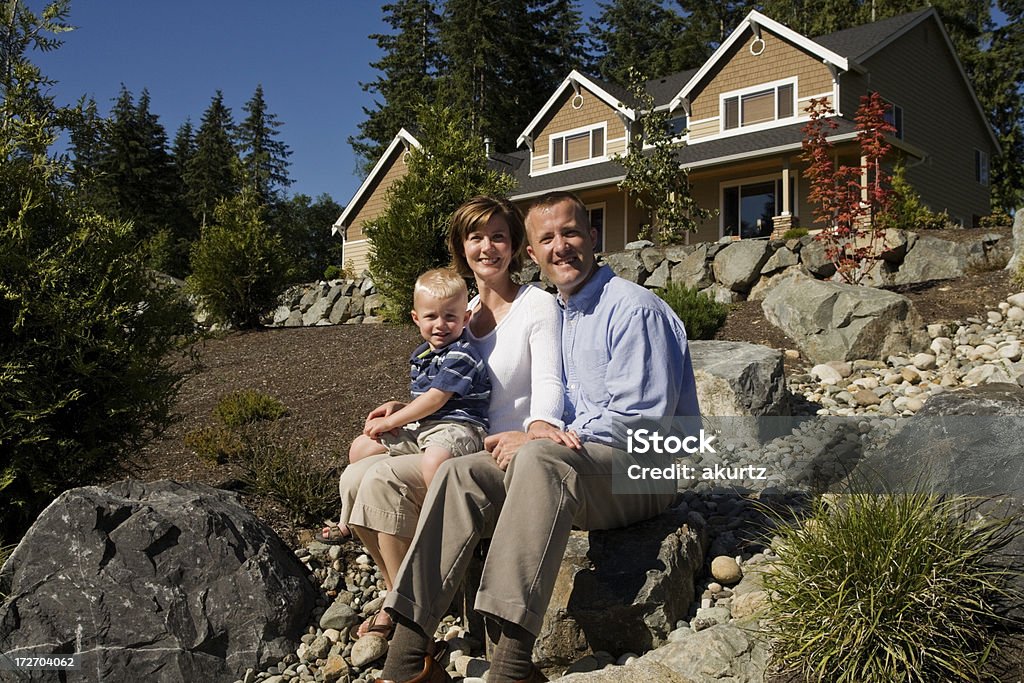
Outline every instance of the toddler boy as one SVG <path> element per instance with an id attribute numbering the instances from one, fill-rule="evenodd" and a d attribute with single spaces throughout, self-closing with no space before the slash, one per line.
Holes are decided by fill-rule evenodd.
<path id="1" fill-rule="evenodd" d="M 490 380 L 484 362 L 462 333 L 471 315 L 467 309 L 468 293 L 465 281 L 452 269 L 435 269 L 422 274 L 415 283 L 412 317 L 424 341 L 410 357 L 410 372 L 412 401 L 406 404 L 394 401 L 383 404 L 368 414 L 363 433 L 353 443 L 349 453 L 350 463 L 376 454 L 400 455 L 422 453 L 422 475 L 428 486 L 440 465 L 451 457 L 481 451 L 488 426 L 487 411 L 490 393 Z"/>

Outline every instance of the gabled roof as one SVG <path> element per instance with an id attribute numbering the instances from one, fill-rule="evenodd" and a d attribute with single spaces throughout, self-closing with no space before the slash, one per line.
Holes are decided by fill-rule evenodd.
<path id="1" fill-rule="evenodd" d="M 662 77 L 649 80 L 645 85 L 646 91 L 652 96 L 656 108 L 667 106 L 683 87 L 694 75 L 698 69 L 689 69 L 689 70 L 673 73 Z"/>
<path id="2" fill-rule="evenodd" d="M 521 146 L 550 112 L 565 92 L 570 89 L 577 90 L 581 88 L 585 88 L 597 96 L 611 107 L 624 115 L 631 120 L 637 119 L 629 94 L 619 86 L 602 82 L 595 78 L 587 76 L 574 69 L 563 81 L 519 136 L 516 143 L 517 147 Z"/>
<path id="3" fill-rule="evenodd" d="M 413 147 L 420 149 L 421 145 L 407 129 L 401 128 L 394 138 L 345 208 L 342 214 L 333 225 L 332 234 L 343 233 L 343 229 L 348 226 L 348 221 L 362 204 L 365 194 L 375 186 L 378 176 L 387 171 L 388 161 L 400 145 L 406 148 Z"/>
<path id="4" fill-rule="evenodd" d="M 934 13 L 934 8 L 928 7 L 920 10 L 842 30 L 813 38 L 815 42 L 837 53 L 860 62 L 910 29 L 930 14 Z"/>
<path id="5" fill-rule="evenodd" d="M 671 110 L 677 108 L 727 54 L 749 28 L 757 35 L 763 28 L 816 56 L 843 71 L 848 71 L 852 68 L 857 69 L 858 65 L 831 50 L 753 9 L 712 55 L 694 74 L 680 90 L 668 105 Z"/>

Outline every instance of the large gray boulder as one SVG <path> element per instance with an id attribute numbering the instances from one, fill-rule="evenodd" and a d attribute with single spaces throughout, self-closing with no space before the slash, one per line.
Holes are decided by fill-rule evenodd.
<path id="1" fill-rule="evenodd" d="M 770 257 L 769 243 L 765 240 L 739 240 L 728 245 L 715 255 L 712 266 L 716 281 L 725 287 L 738 292 L 747 292 L 760 275 L 762 268 Z"/>
<path id="2" fill-rule="evenodd" d="M 316 593 L 303 566 L 273 531 L 241 506 L 236 495 L 199 484 L 123 481 L 106 488 L 88 487 L 66 491 L 44 510 L 0 572 L 0 650 L 13 657 L 82 652 L 82 665 L 74 681 L 143 681 L 150 683 L 193 681 L 231 681 L 242 677 L 248 667 L 261 669 L 294 652 L 315 605 Z M 38 671 L 24 680 L 55 680 Z"/>
<path id="3" fill-rule="evenodd" d="M 756 619 L 742 622 L 732 622 L 711 627 L 670 643 L 666 646 L 646 655 L 642 659 L 658 663 L 675 672 L 693 683 L 763 683 L 769 659 L 769 642 L 767 637 L 759 632 Z"/>
<path id="4" fill-rule="evenodd" d="M 642 251 L 637 249 L 603 255 L 603 260 L 613 271 L 617 275 L 634 283 L 642 284 L 648 272 L 645 268 L 641 255 Z"/>
<path id="5" fill-rule="evenodd" d="M 1019 210 L 1015 213 L 1012 232 L 1012 255 L 1005 269 L 1015 272 L 1024 261 L 1024 210 Z"/>
<path id="6" fill-rule="evenodd" d="M 771 428 L 771 421 L 755 420 L 760 417 L 786 415 L 790 413 L 790 403 L 784 375 L 782 352 L 765 346 L 731 341 L 691 341 L 689 345 L 697 387 L 697 394 L 702 416 L 715 422 L 716 426 L 731 436 L 739 438 L 771 438 L 776 436 Z M 716 418 L 738 418 L 724 421 Z"/>
<path id="7" fill-rule="evenodd" d="M 965 245 L 933 237 L 924 236 L 917 239 L 910 248 L 898 270 L 893 277 L 893 284 L 898 285 L 913 284 L 935 280 L 953 279 L 964 275 L 968 262 L 968 250 Z"/>
<path id="8" fill-rule="evenodd" d="M 621 652 L 625 651 L 644 652 L 662 644 L 678 620 L 684 618 L 695 596 L 695 579 L 701 570 L 708 541 L 703 520 L 697 515 L 671 509 L 656 518 L 621 529 L 572 533 L 534 651 L 534 661 L 541 667 L 564 666 L 595 651 Z"/>
<path id="9" fill-rule="evenodd" d="M 711 266 L 707 263 L 708 245 L 700 244 L 671 269 L 671 282 L 680 283 L 689 288 L 703 289 L 711 285 L 714 281 Z"/>
<path id="10" fill-rule="evenodd" d="M 787 279 L 771 290 L 762 302 L 762 309 L 769 322 L 778 327 L 797 343 L 806 358 L 817 364 L 836 360 L 883 359 L 888 356 L 926 348 L 928 341 L 921 319 L 909 299 L 895 293 L 859 286 L 804 279 Z"/>

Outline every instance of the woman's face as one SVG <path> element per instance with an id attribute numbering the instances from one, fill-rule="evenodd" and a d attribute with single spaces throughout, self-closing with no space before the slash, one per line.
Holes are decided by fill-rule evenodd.
<path id="1" fill-rule="evenodd" d="M 469 234 L 463 244 L 466 260 L 470 268 L 476 277 L 484 279 L 507 272 L 511 261 L 512 253 L 512 247 L 509 228 L 504 217 L 494 214 L 483 227 Z"/>

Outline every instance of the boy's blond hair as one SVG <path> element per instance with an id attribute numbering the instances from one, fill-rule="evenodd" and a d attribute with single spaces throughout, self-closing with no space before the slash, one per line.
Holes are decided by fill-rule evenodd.
<path id="1" fill-rule="evenodd" d="M 456 297 L 463 297 L 468 300 L 468 289 L 465 281 L 453 268 L 439 268 L 427 271 L 420 275 L 415 282 L 413 296 L 415 302 L 416 295 L 421 292 L 439 299 L 450 299 Z"/>

